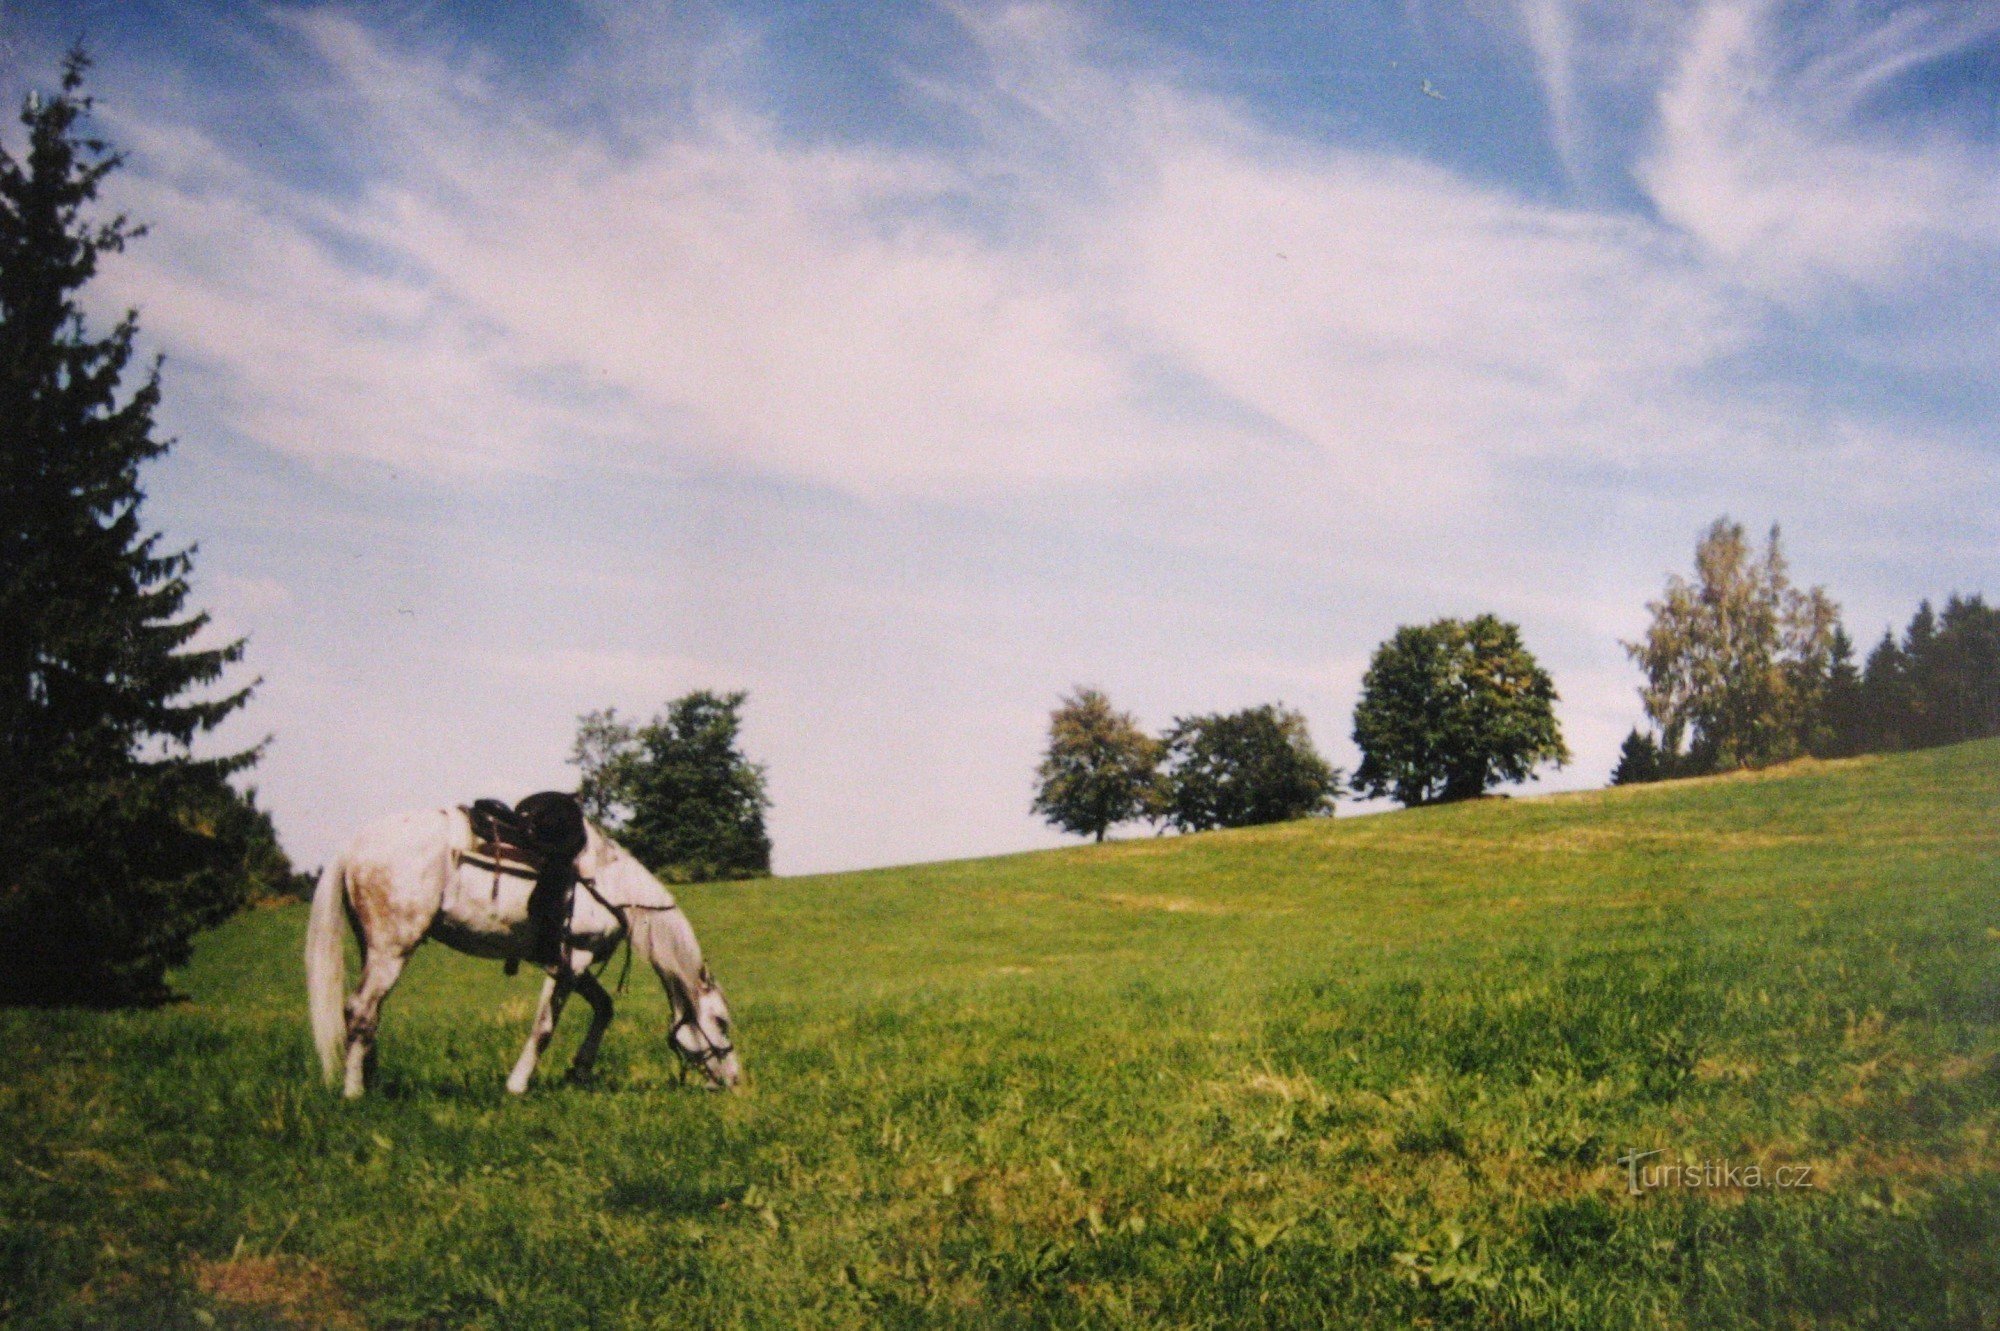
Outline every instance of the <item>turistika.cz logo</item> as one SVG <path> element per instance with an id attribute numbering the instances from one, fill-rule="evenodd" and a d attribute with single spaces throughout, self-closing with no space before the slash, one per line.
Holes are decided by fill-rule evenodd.
<path id="1" fill-rule="evenodd" d="M 1693 1190 L 1708 1189 L 1810 1189 L 1816 1187 L 1813 1165 L 1791 1164 L 1768 1167 L 1756 1162 L 1747 1164 L 1718 1160 L 1643 1164 L 1647 1159 L 1664 1154 L 1664 1148 L 1644 1152 L 1628 1151 L 1616 1160 L 1624 1168 L 1627 1194 L 1637 1196 L 1648 1191 L 1673 1188 Z"/>

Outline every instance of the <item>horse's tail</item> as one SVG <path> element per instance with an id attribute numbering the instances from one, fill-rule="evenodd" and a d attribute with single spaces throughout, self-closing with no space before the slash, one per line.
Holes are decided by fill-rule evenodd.
<path id="1" fill-rule="evenodd" d="M 347 1034 L 345 1012 L 345 950 L 340 928 L 345 910 L 345 857 L 339 857 L 323 870 L 313 897 L 306 936 L 304 960 L 312 1032 L 325 1077 L 329 1084 L 339 1075 L 346 1056 Z"/>

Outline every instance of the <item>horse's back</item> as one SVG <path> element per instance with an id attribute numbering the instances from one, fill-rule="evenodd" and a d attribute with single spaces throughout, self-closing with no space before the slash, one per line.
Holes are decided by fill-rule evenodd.
<path id="1" fill-rule="evenodd" d="M 451 809 L 432 809 L 388 816 L 358 831 L 341 857 L 351 906 L 366 919 L 384 921 L 394 917 L 420 936 L 441 904 L 451 851 L 464 836 L 464 817 Z"/>
<path id="2" fill-rule="evenodd" d="M 387 816 L 365 827 L 350 841 L 345 856 L 350 865 L 401 863 L 448 851 L 456 842 L 464 816 L 452 809 L 428 809 Z"/>

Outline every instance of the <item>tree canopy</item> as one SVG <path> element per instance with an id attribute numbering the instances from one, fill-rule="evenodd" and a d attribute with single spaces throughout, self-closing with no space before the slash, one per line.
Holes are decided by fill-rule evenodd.
<path id="1" fill-rule="evenodd" d="M 1518 627 L 1487 614 L 1468 620 L 1445 618 L 1424 626 L 1404 626 L 1377 649 L 1365 674 L 1352 735 L 1364 758 L 1355 775 L 1356 792 L 1392 796 L 1407 806 L 1476 797 L 1498 782 L 1530 779 L 1541 762 L 1565 763 L 1570 757 L 1552 708 L 1558 697 L 1551 679 L 1523 645 Z"/>
<path id="2" fill-rule="evenodd" d="M 1257 825 L 1331 813 L 1341 789 L 1341 773 L 1321 756 L 1311 740 L 1303 715 L 1279 705 L 1265 704 L 1236 712 L 1178 718 L 1164 737 L 1167 762 L 1162 815 L 1182 831 Z"/>
<path id="3" fill-rule="evenodd" d="M 1940 614 L 1923 601 L 1899 641 L 1887 632 L 1870 655 L 1859 686 L 1858 749 L 1879 750 L 1926 747 L 2000 735 L 2000 608 L 1988 607 L 1980 595 L 1963 597 L 1953 594 Z"/>
<path id="4" fill-rule="evenodd" d="M 1643 640 L 1623 645 L 1647 676 L 1641 694 L 1647 715 L 1659 729 L 1657 744 L 1661 774 L 1696 774 L 1767 763 L 1826 748 L 1832 742 L 1824 730 L 1830 691 L 1838 690 L 1836 653 L 1840 638 L 1839 609 L 1820 586 L 1803 591 L 1792 586 L 1775 525 L 1760 555 L 1748 541 L 1743 527 L 1723 516 L 1710 525 L 1696 546 L 1694 581 L 1671 575 L 1662 599 L 1648 604 L 1651 622 Z"/>
<path id="5" fill-rule="evenodd" d="M 690 882 L 759 877 L 770 874 L 771 843 L 763 817 L 769 805 L 764 767 L 745 758 L 739 749 L 740 711 L 748 695 L 697 690 L 672 701 L 646 725 L 632 726 L 610 709 L 581 717 L 572 760 L 583 772 L 578 794 L 588 813 L 651 870 L 668 881 Z"/>
<path id="6" fill-rule="evenodd" d="M 1048 749 L 1037 770 L 1037 787 L 1031 808 L 1054 826 L 1101 841 L 1112 826 L 1147 816 L 1153 810 L 1163 746 L 1142 732 L 1129 714 L 1115 711 L 1102 691 L 1079 686 L 1051 713 Z"/>
<path id="7" fill-rule="evenodd" d="M 243 652 L 243 641 L 196 648 L 209 617 L 187 609 L 194 550 L 167 550 L 141 517 L 140 468 L 169 452 L 152 419 L 161 394 L 158 361 L 128 384 L 138 325 L 131 311 L 102 336 L 91 336 L 79 298 L 103 255 L 119 251 L 144 229 L 94 210 L 100 185 L 122 159 L 85 128 L 93 102 L 80 91 L 89 61 L 79 49 L 68 57 L 55 95 L 30 95 L 19 118 L 28 138 L 22 157 L 0 144 L 0 558 L 0 783 L 10 802 L 0 830 L 0 936 L 8 940 L 0 992 L 27 1001 L 119 1002 L 160 996 L 166 969 L 185 960 L 193 933 L 225 916 L 258 889 L 283 887 L 267 819 L 225 780 L 255 762 L 259 750 L 196 758 L 192 745 L 247 702 L 250 686 L 210 693 Z"/>

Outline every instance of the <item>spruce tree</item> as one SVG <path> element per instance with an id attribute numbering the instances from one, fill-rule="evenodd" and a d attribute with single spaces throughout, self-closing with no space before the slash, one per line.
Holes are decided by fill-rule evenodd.
<path id="1" fill-rule="evenodd" d="M 1816 756 L 1847 757 L 1864 752 L 1867 741 L 1862 674 L 1854 662 L 1854 644 L 1843 628 L 1836 625 L 1829 645 L 1827 674 L 1808 750 Z"/>
<path id="2" fill-rule="evenodd" d="M 2000 734 L 2000 608 L 1988 607 L 1980 595 L 1962 598 L 1954 593 L 1947 602 L 1933 649 L 1939 658 L 1932 711 L 1940 720 L 1939 742 L 1952 743 Z"/>
<path id="3" fill-rule="evenodd" d="M 1910 746 L 1911 718 L 1913 711 L 1909 659 L 1896 641 L 1892 631 L 1886 631 L 1867 659 L 1861 680 L 1862 752 L 1896 751 Z"/>
<path id="4" fill-rule="evenodd" d="M 161 365 L 155 361 L 127 392 L 138 326 L 132 311 L 102 336 L 91 336 L 77 296 L 106 256 L 144 230 L 94 208 L 100 185 L 122 159 L 86 130 L 92 100 L 80 92 L 89 61 L 79 48 L 68 55 L 56 95 L 27 97 L 20 117 L 28 142 L 18 158 L 0 141 L 0 621 L 0 795 L 0 937 L 7 941 L 0 996 L 19 1002 L 126 1001 L 159 996 L 165 969 L 184 960 L 192 933 L 230 913 L 252 889 L 244 820 L 225 777 L 255 761 L 256 751 L 196 760 L 190 746 L 246 702 L 248 687 L 207 697 L 244 645 L 194 648 L 208 616 L 186 609 L 193 549 L 166 550 L 141 520 L 140 469 L 172 445 L 154 433 Z"/>
<path id="5" fill-rule="evenodd" d="M 1619 759 L 1611 775 L 1610 784 L 1615 786 L 1656 782 L 1667 778 L 1667 773 L 1658 744 L 1650 734 L 1634 728 L 1628 734 L 1621 746 Z"/>

